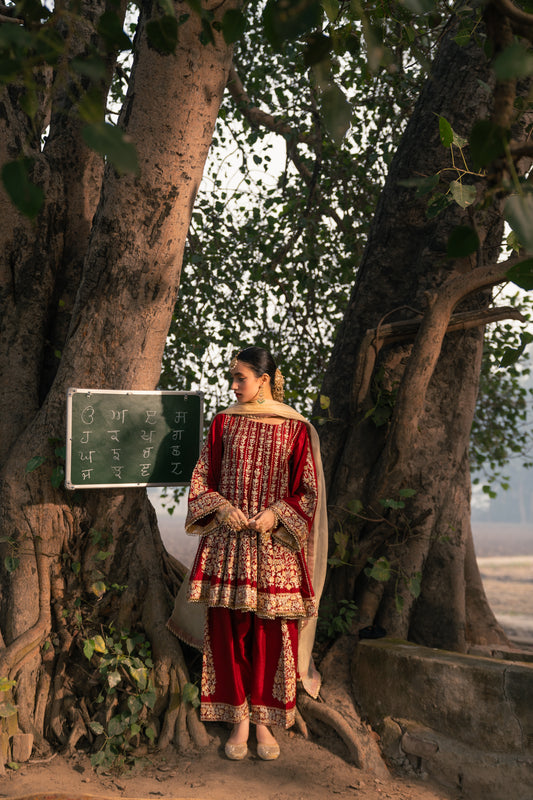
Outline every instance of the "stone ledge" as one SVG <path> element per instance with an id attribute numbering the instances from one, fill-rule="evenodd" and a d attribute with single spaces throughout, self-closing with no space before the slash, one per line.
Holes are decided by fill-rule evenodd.
<path id="1" fill-rule="evenodd" d="M 509 796 L 516 800 L 531 800 L 533 796 L 533 664 L 461 654 L 426 648 L 403 641 L 382 639 L 362 641 L 357 645 L 352 664 L 353 692 L 362 712 L 381 735 L 383 750 L 388 758 L 399 763 L 408 758 L 412 766 L 446 785 L 462 790 L 469 799 L 498 800 Z"/>

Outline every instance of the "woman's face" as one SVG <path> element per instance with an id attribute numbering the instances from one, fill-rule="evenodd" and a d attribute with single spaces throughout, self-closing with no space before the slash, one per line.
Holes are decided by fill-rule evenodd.
<path id="1" fill-rule="evenodd" d="M 266 382 L 269 381 L 268 375 L 264 374 L 260 377 L 256 376 L 252 368 L 244 362 L 238 360 L 232 372 L 232 381 L 231 388 L 234 392 L 239 403 L 244 403 L 252 401 L 258 393 L 262 385 L 266 390 Z"/>

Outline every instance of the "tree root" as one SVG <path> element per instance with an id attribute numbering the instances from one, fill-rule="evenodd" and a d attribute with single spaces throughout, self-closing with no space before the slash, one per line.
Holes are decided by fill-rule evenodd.
<path id="1" fill-rule="evenodd" d="M 333 646 L 321 664 L 323 683 L 321 691 L 321 701 L 313 699 L 304 692 L 299 693 L 297 703 L 306 730 L 306 723 L 313 728 L 313 721 L 325 724 L 339 736 L 347 748 L 349 760 L 362 770 L 368 771 L 382 779 L 387 779 L 389 774 L 378 745 L 376 734 L 362 722 L 355 708 L 351 693 L 350 682 L 350 665 L 355 643 L 353 637 L 346 636 L 338 640 Z"/>

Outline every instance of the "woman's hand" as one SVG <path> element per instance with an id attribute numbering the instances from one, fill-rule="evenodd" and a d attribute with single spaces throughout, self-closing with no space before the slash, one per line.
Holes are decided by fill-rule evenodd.
<path id="1" fill-rule="evenodd" d="M 248 520 L 242 511 L 228 503 L 228 504 L 221 507 L 216 511 L 216 517 L 219 522 L 226 524 L 235 530 L 238 531 L 248 527 Z"/>
<path id="2" fill-rule="evenodd" d="M 260 512 L 250 519 L 247 522 L 248 527 L 258 533 L 265 533 L 273 530 L 277 523 L 277 518 L 274 512 L 269 509 L 265 509 L 264 511 Z"/>

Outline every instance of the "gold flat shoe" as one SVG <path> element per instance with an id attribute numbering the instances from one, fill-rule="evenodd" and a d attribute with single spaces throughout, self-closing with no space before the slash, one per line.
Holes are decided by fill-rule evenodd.
<path id="1" fill-rule="evenodd" d="M 228 758 L 232 760 L 241 760 L 245 758 L 247 754 L 248 750 L 246 742 L 238 744 L 232 744 L 227 742 L 225 746 L 225 753 Z"/>
<path id="2" fill-rule="evenodd" d="M 278 758 L 280 754 L 280 749 L 278 743 L 272 744 L 266 744 L 258 743 L 257 748 L 257 753 L 259 757 L 263 760 L 274 760 Z"/>

